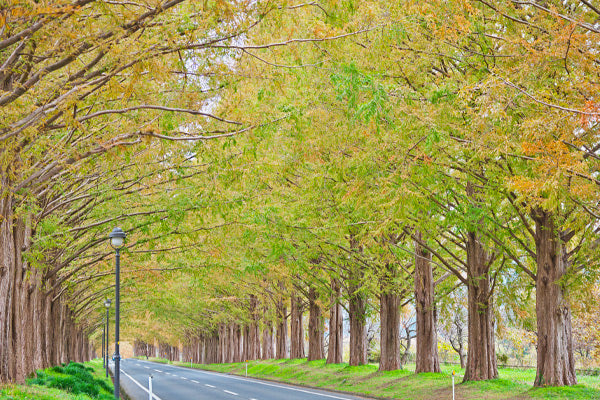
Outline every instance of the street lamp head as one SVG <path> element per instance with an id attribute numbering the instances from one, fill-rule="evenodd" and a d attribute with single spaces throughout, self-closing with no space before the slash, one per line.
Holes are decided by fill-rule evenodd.
<path id="1" fill-rule="evenodd" d="M 110 298 L 106 298 L 108 299 L 105 299 L 104 304 L 104 306 L 108 309 L 110 307 L 111 303 L 111 299 Z"/>
<path id="2" fill-rule="evenodd" d="M 124 243 L 124 240 L 126 236 L 126 234 L 121 228 L 117 227 L 113 229 L 113 230 L 109 235 L 111 246 L 116 249 L 118 249 L 122 247 Z"/>

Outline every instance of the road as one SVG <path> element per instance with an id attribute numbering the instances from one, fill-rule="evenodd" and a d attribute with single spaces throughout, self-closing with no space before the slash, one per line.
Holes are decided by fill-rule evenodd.
<path id="1" fill-rule="evenodd" d="M 341 393 L 331 392 L 265 381 L 225 374 L 217 373 L 134 359 L 122 359 L 121 364 L 121 385 L 132 400 L 148 400 L 149 396 L 148 390 L 149 376 L 153 375 L 153 400 L 320 400 L 359 400 L 364 398 Z"/>

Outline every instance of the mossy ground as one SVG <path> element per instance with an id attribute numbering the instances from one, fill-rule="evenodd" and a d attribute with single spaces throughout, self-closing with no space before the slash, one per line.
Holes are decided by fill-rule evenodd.
<path id="1" fill-rule="evenodd" d="M 105 377 L 101 358 L 84 364 L 74 363 L 63 366 L 57 366 L 39 371 L 27 381 L 27 385 L 8 385 L 0 388 L 0 399 L 5 400 L 101 400 L 113 400 L 113 387 L 111 379 Z"/>
<path id="2" fill-rule="evenodd" d="M 492 381 L 461 383 L 464 371 L 454 366 L 442 366 L 442 373 L 437 374 L 431 373 L 414 375 L 414 365 L 408 365 L 402 370 L 379 372 L 377 365 L 350 367 L 346 363 L 326 365 L 324 360 L 308 362 L 304 359 L 298 360 L 278 360 L 252 361 L 248 363 L 248 376 L 310 386 L 356 393 L 376 397 L 410 400 L 418 400 L 452 398 L 452 369 L 456 371 L 456 399 L 487 399 L 491 400 L 502 399 L 563 399 L 568 400 L 587 399 L 600 399 L 600 377 L 578 376 L 579 385 L 571 387 L 533 389 L 532 384 L 535 377 L 535 370 L 525 370 L 506 368 L 499 368 L 499 378 Z M 192 365 L 198 368 L 241 375 L 245 375 L 245 363 L 232 363 L 230 364 Z M 189 367 L 191 363 L 174 363 Z"/>

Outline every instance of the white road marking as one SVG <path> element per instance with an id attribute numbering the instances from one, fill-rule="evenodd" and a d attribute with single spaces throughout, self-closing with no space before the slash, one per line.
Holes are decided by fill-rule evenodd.
<path id="1" fill-rule="evenodd" d="M 178 377 L 178 375 L 174 374 L 170 374 L 174 377 Z"/>
<path id="2" fill-rule="evenodd" d="M 128 374 L 121 369 L 121 372 L 130 379 L 137 385 L 147 393 L 149 394 L 150 393 L 148 389 L 147 389 L 143 386 L 136 380 Z M 152 395 L 153 399 L 158 400 L 163 400 L 155 394 L 153 393 Z"/>
<path id="3" fill-rule="evenodd" d="M 201 382 L 199 382 L 195 380 L 191 380 L 191 382 L 199 384 Z"/>
<path id="4" fill-rule="evenodd" d="M 350 398 L 344 397 L 323 393 L 316 392 L 304 389 L 297 388 L 289 386 L 274 384 L 247 378 L 240 377 L 236 377 L 229 375 L 217 373 L 210 372 L 202 370 L 197 370 L 197 372 L 202 373 L 209 375 L 218 376 L 222 378 L 244 381 L 255 384 L 266 386 L 274 387 L 288 390 L 300 392 L 333 399 L 342 400 L 351 400 Z M 215 388 L 215 386 L 204 384 L 208 387 Z"/>
<path id="5" fill-rule="evenodd" d="M 144 366 L 145 369 L 150 369 L 150 367 Z"/>
<path id="6" fill-rule="evenodd" d="M 181 377 L 181 379 L 185 380 L 189 380 L 187 378 L 183 377 Z"/>
<path id="7" fill-rule="evenodd" d="M 314 395 L 319 396 L 335 399 L 342 400 L 352 400 L 346 397 L 343 397 L 322 393 L 312 391 L 303 389 L 281 385 L 273 384 L 261 381 L 239 377 L 235 377 L 230 375 L 208 372 L 203 370 L 198 370 L 198 372 L 210 375 L 218 376 L 223 378 L 227 378 L 235 380 L 239 380 L 261 385 L 280 388 Z"/>
<path id="8" fill-rule="evenodd" d="M 155 369 L 152 369 L 157 372 L 162 373 L 163 371 Z"/>
<path id="9" fill-rule="evenodd" d="M 237 393 L 226 390 L 224 390 L 224 392 L 229 394 L 237 396 L 238 395 Z"/>

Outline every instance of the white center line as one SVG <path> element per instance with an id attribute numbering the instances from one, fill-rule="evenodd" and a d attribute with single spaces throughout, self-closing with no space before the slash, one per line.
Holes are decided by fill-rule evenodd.
<path id="1" fill-rule="evenodd" d="M 209 384 L 205 384 L 205 386 L 213 388 L 215 388 L 215 386 Z"/>
<path id="2" fill-rule="evenodd" d="M 153 369 L 153 370 L 157 372 L 162 373 L 162 371 L 161 370 Z"/>
<path id="3" fill-rule="evenodd" d="M 237 393 L 226 390 L 224 390 L 224 392 L 229 394 L 237 396 L 238 395 Z"/>
<path id="4" fill-rule="evenodd" d="M 195 380 L 191 380 L 191 382 L 196 383 L 201 383 Z"/>
<path id="5" fill-rule="evenodd" d="M 145 369 L 150 369 L 150 367 L 144 366 Z"/>
<path id="6" fill-rule="evenodd" d="M 187 378 L 183 377 L 181 377 L 181 379 L 185 380 L 189 380 Z"/>

